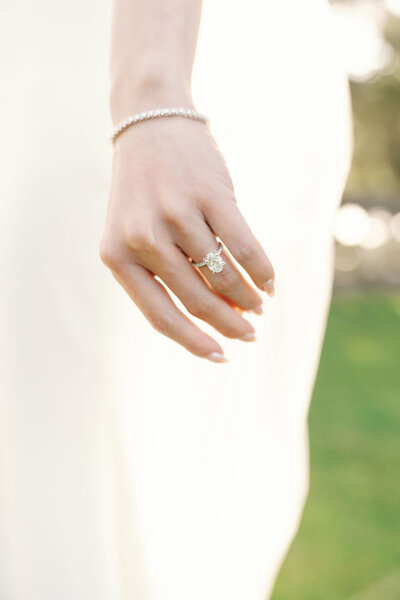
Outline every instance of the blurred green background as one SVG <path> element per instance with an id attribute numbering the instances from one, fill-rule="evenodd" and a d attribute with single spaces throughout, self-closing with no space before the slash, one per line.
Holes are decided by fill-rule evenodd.
<path id="1" fill-rule="evenodd" d="M 300 529 L 279 576 L 273 600 L 337 600 L 341 599 L 364 600 L 400 600 L 400 364 L 400 293 L 351 293 L 336 295 L 333 302 L 309 419 L 311 462 L 311 486 Z"/>
<path id="2" fill-rule="evenodd" d="M 400 0 L 341 0 L 331 3 L 342 44 L 341 53 L 348 66 L 353 103 L 355 143 L 353 165 L 335 229 L 336 245 L 336 278 L 332 306 L 309 418 L 310 444 L 310 491 L 299 530 L 279 575 L 271 600 L 400 600 Z M 353 32 L 347 41 L 340 31 Z"/>

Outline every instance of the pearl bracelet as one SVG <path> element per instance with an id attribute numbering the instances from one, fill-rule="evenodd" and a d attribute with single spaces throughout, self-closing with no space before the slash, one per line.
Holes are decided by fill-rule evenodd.
<path id="1" fill-rule="evenodd" d="M 179 108 L 162 108 L 134 114 L 117 125 L 114 129 L 110 137 L 111 143 L 113 147 L 117 137 L 126 129 L 130 126 L 142 121 L 162 117 L 182 117 L 197 120 L 207 124 L 209 123 L 209 119 L 204 115 L 191 109 Z"/>

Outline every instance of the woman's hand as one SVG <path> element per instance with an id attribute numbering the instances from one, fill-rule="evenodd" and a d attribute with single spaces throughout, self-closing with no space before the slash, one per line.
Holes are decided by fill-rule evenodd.
<path id="1" fill-rule="evenodd" d="M 178 117 L 170 117 L 146 121 L 128 128 L 116 141 L 108 215 L 100 253 L 103 261 L 156 330 L 178 342 L 195 355 L 219 362 L 225 361 L 221 346 L 201 329 L 175 305 L 166 287 L 178 297 L 190 314 L 207 322 L 227 337 L 248 341 L 255 339 L 253 326 L 240 314 L 243 309 L 261 313 L 262 298 L 253 285 L 244 279 L 235 265 L 235 261 L 242 265 L 258 288 L 272 294 L 274 273 L 270 261 L 241 214 L 236 203 L 232 183 L 224 161 L 209 130 L 203 123 Z M 187 257 L 198 263 L 209 251 L 217 249 L 216 235 L 222 241 L 234 260 L 224 250 L 221 256 L 226 264 L 221 273 L 213 273 L 206 267 L 194 268 Z"/>

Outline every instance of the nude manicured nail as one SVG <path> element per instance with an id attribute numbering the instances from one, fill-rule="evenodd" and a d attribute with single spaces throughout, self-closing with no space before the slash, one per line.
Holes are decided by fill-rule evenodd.
<path id="1" fill-rule="evenodd" d="M 222 363 L 227 362 L 227 358 L 222 354 L 217 352 L 213 352 L 206 356 L 206 358 L 209 360 L 213 362 Z"/>
<path id="2" fill-rule="evenodd" d="M 275 295 L 275 290 L 274 283 L 273 279 L 269 279 L 268 281 L 264 283 L 263 288 L 264 286 L 264 289 L 269 296 L 272 297 Z"/>
<path id="3" fill-rule="evenodd" d="M 245 341 L 255 341 L 256 339 L 256 337 L 254 333 L 252 332 L 247 332 L 246 334 L 239 338 L 240 340 Z"/>
<path id="4" fill-rule="evenodd" d="M 262 305 L 261 304 L 255 307 L 256 308 L 250 309 L 250 310 L 255 313 L 260 315 L 264 313 L 263 312 Z"/>

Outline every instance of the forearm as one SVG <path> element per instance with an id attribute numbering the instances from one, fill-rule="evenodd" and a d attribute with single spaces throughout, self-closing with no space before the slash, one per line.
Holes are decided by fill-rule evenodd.
<path id="1" fill-rule="evenodd" d="M 192 105 L 191 96 L 191 76 L 201 12 L 201 0 L 114 0 L 111 39 L 110 74 L 111 79 L 110 104 L 111 112 L 114 123 L 126 117 L 133 112 L 154 108 L 163 105 Z"/>

